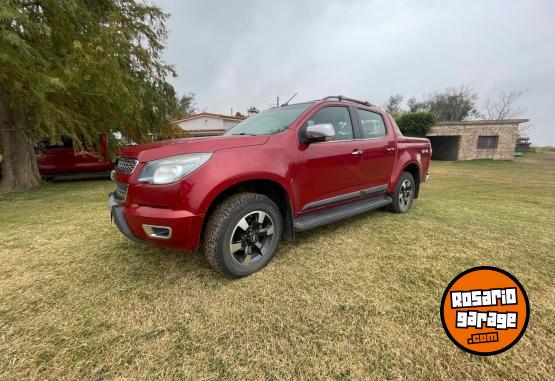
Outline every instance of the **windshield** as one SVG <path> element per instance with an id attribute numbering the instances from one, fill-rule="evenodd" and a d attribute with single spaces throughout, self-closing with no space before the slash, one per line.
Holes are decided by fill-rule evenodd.
<path id="1" fill-rule="evenodd" d="M 299 104 L 277 108 L 270 109 L 249 117 L 226 132 L 225 135 L 267 135 L 279 133 L 287 129 L 296 118 L 312 104 L 310 103 L 305 103 L 303 104 Z"/>

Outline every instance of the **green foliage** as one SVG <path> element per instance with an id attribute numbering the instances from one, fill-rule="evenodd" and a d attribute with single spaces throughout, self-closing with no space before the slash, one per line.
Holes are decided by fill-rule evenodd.
<path id="1" fill-rule="evenodd" d="M 396 95 L 391 95 L 388 99 L 387 103 L 384 106 L 385 111 L 393 116 L 395 116 L 399 114 L 403 111 L 401 105 L 403 100 L 403 96 L 400 94 L 394 94 Z"/>
<path id="2" fill-rule="evenodd" d="M 176 108 L 170 116 L 176 118 L 182 117 L 189 116 L 193 115 L 196 111 L 195 94 L 190 92 L 189 94 L 178 97 L 176 95 Z"/>
<path id="3" fill-rule="evenodd" d="M 25 133 L 32 139 L 48 138 L 58 141 L 62 135 L 72 137 L 75 143 L 91 146 L 97 139 L 98 134 L 118 131 L 128 139 L 138 142 L 146 140 L 149 133 L 167 128 L 166 116 L 176 107 L 174 88 L 166 82 L 167 75 L 175 75 L 172 67 L 162 62 L 161 55 L 167 33 L 164 24 L 167 16 L 158 8 L 130 0 L 77 1 L 71 0 L 3 0 L 0 6 L 0 99 L 14 112 L 25 116 Z"/>
<path id="4" fill-rule="evenodd" d="M 434 93 L 425 97 L 421 102 L 416 97 L 412 97 L 407 100 L 408 112 L 429 112 L 434 113 L 439 121 L 459 121 L 467 119 L 471 117 L 482 117 L 475 106 L 478 98 L 477 94 L 468 87 L 463 87 L 458 88 L 452 87 L 448 88 L 443 91 Z"/>
<path id="5" fill-rule="evenodd" d="M 426 110 L 435 114 L 440 121 L 459 121 L 464 120 L 472 116 L 478 117 L 480 115 L 476 108 L 477 94 L 467 87 L 462 87 L 459 89 L 453 88 L 449 88 L 442 92 L 436 93 L 426 101 Z"/>
<path id="6" fill-rule="evenodd" d="M 411 112 L 427 111 L 427 106 L 425 102 L 419 102 L 417 98 L 413 96 L 407 100 L 408 111 Z"/>
<path id="7" fill-rule="evenodd" d="M 404 135 L 409 136 L 424 136 L 431 131 L 432 126 L 438 121 L 434 113 L 428 112 L 409 112 L 398 115 L 395 120 L 401 131 Z"/>

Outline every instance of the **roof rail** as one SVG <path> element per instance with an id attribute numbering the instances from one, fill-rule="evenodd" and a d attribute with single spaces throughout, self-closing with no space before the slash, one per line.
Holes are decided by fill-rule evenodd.
<path id="1" fill-rule="evenodd" d="M 322 99 L 322 100 L 337 99 L 340 101 L 346 101 L 363 105 L 376 107 L 376 106 L 367 101 L 363 101 L 351 98 L 346 97 L 342 95 L 337 95 L 339 96 L 328 96 Z"/>

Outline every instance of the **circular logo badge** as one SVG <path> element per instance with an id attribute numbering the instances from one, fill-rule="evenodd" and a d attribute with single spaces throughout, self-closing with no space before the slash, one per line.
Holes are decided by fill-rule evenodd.
<path id="1" fill-rule="evenodd" d="M 448 286 L 443 295 L 440 311 L 443 327 L 449 338 L 460 348 L 470 353 L 484 356 L 497 354 L 505 351 L 517 343 L 524 333 L 528 323 L 530 312 L 528 297 L 521 283 L 511 274 L 498 268 L 484 266 L 467 270 L 455 277 Z"/>

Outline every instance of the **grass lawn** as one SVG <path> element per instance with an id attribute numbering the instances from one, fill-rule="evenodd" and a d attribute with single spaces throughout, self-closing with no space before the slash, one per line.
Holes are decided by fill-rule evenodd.
<path id="1" fill-rule="evenodd" d="M 28 192 L 0 196 L 0 379 L 224 379 L 450 379 L 547 379 L 555 376 L 555 153 L 529 154 L 515 161 L 433 162 L 431 182 L 422 186 L 421 196 L 407 216 L 378 211 L 302 234 L 292 243 L 283 243 L 273 261 L 261 272 L 242 280 L 229 280 L 212 271 L 199 253 L 182 253 L 146 247 L 128 241 L 110 224 L 105 195 L 114 188 L 110 181 L 54 182 Z M 449 281 L 460 272 L 476 265 L 492 265 L 508 270 L 520 280 L 530 297 L 531 317 L 527 332 L 517 345 L 501 355 L 490 357 L 473 356 L 458 349 L 443 332 L 439 315 L 440 298 Z"/>

